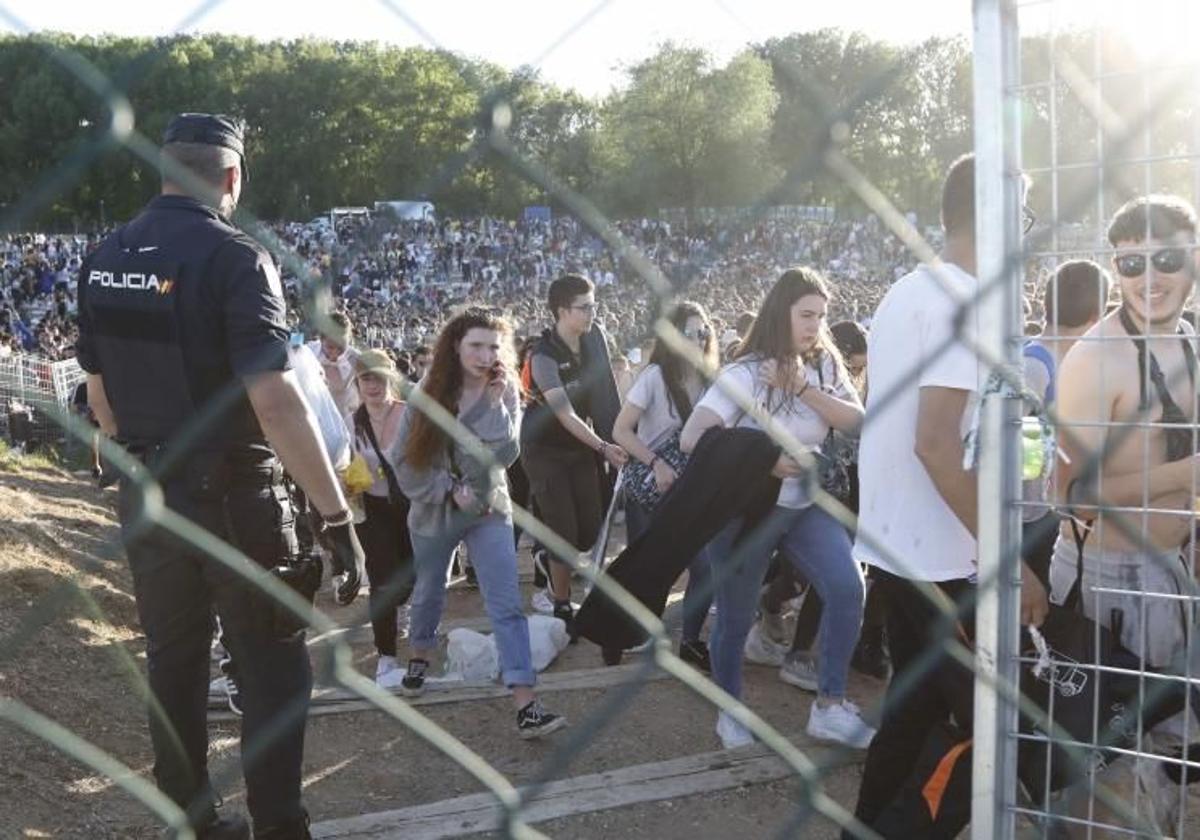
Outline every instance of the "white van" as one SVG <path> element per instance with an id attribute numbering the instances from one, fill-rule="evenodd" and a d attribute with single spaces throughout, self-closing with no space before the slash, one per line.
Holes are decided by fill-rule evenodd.
<path id="1" fill-rule="evenodd" d="M 387 200 L 375 202 L 374 207 L 376 213 L 383 214 L 389 214 L 402 221 L 433 221 L 435 217 L 435 208 L 432 202 L 425 201 Z"/>

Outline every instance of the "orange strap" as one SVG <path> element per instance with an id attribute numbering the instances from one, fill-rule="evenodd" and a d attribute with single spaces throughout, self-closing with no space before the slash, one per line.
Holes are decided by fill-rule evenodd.
<path id="1" fill-rule="evenodd" d="M 969 739 L 956 745 L 942 757 L 930 778 L 923 787 L 922 794 L 929 808 L 932 821 L 936 821 L 945 791 L 957 761 L 965 751 L 970 748 L 972 741 Z"/>

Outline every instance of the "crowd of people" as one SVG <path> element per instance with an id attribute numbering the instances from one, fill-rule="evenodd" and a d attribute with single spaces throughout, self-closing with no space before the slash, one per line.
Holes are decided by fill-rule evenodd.
<path id="1" fill-rule="evenodd" d="M 777 666 L 780 680 L 812 695 L 805 729 L 812 739 L 867 752 L 854 817 L 883 837 L 957 836 L 969 817 L 969 797 L 942 797 L 969 769 L 976 672 L 970 667 L 979 581 L 977 476 L 965 440 L 986 373 L 970 339 L 977 325 L 941 286 L 977 295 L 974 156 L 957 159 L 943 182 L 939 264 L 909 267 L 905 250 L 875 222 L 771 221 L 689 228 L 660 221 L 619 222 L 619 236 L 648 258 L 674 290 L 664 304 L 624 256 L 571 221 L 347 221 L 329 226 L 274 225 L 292 255 L 280 276 L 262 247 L 229 225 L 245 176 L 241 125 L 218 115 L 182 114 L 168 126 L 163 155 L 209 179 L 200 197 L 164 177 L 163 192 L 131 223 L 81 258 L 78 354 L 99 428 L 164 476 L 166 504 L 232 541 L 310 600 L 315 554 L 327 556 L 336 602 L 349 605 L 368 582 L 377 685 L 410 697 L 423 693 L 435 664 L 449 566 L 464 547 L 494 632 L 501 682 L 511 691 L 518 736 L 545 738 L 568 724 L 540 701 L 519 571 L 514 505 L 530 510 L 559 539 L 531 546 L 537 576 L 530 609 L 546 613 L 613 665 L 645 643 L 647 633 L 597 587 L 580 594 L 572 572 L 604 537 L 606 515 L 623 497 L 629 545 L 602 572 L 659 616 L 677 579 L 687 574 L 678 656 L 740 699 L 746 661 Z M 1057 266 L 1041 305 L 1048 321 L 1043 337 L 1026 348 L 1034 414 L 1050 405 L 1081 434 L 1063 440 L 1064 457 L 1029 476 L 1030 524 L 1019 565 L 1021 625 L 1045 627 L 1052 601 L 1105 628 L 1146 666 L 1177 668 L 1191 630 L 1170 599 L 1195 590 L 1188 576 L 1196 496 L 1197 361 L 1192 332 L 1181 318 L 1199 272 L 1196 211 L 1178 199 L 1151 195 L 1120 208 L 1108 230 L 1117 282 L 1096 262 Z M 300 775 L 311 678 L 302 623 L 210 557 L 132 523 L 140 487 L 121 481 L 121 510 L 148 648 L 150 687 L 167 714 L 152 719 L 157 781 L 206 837 L 249 837 L 249 828 L 220 818 L 207 776 L 201 680 L 216 610 L 228 657 L 223 681 L 243 711 L 247 782 L 256 838 L 308 838 Z M 69 317 L 71 243 L 38 237 L 9 240 L 13 308 L 59 294 Z M 1124 774 L 1150 795 L 1157 825 L 1174 826 L 1168 773 L 1121 758 L 1095 770 L 1116 785 Z M 870 721 L 848 695 L 851 670 L 888 679 L 881 718 Z M 329 277 L 337 307 L 320 325 L 302 320 L 310 275 Z M 728 749 L 755 740 L 744 719 L 718 711 L 714 735 Z M 1165 751 L 1181 745 L 1176 717 L 1140 719 Z M 147 291 L 147 276 L 181 264 L 194 282 Z M 302 392 L 287 371 L 311 352 L 319 387 Z M 1091 814 L 1091 789 L 1063 783 L 1065 807 Z M 797 592 L 805 596 L 794 634 L 786 634 L 779 606 Z M 51 312 L 31 329 L 18 311 L 22 342 L 57 333 Z M 289 475 L 310 538 L 298 539 L 283 475 Z M 201 405 L 215 413 L 209 427 L 177 449 Z M 646 327 L 661 312 L 682 342 L 653 339 Z M 407 605 L 408 649 L 401 652 L 396 624 Z M 317 427 L 315 401 L 332 403 L 332 421 Z M 1107 429 L 1123 424 L 1139 434 L 1110 440 Z M 712 381 L 696 372 L 698 359 L 720 370 Z M 847 521 L 828 496 L 858 516 Z"/>
<path id="2" fill-rule="evenodd" d="M 608 329 L 616 355 L 637 354 L 659 309 L 659 297 L 630 260 L 570 217 L 553 220 L 445 219 L 437 221 L 396 221 L 388 216 L 339 218 L 331 224 L 275 223 L 266 225 L 267 238 L 274 239 L 294 325 L 313 331 L 302 319 L 307 282 L 318 276 L 330 284 L 336 307 L 354 320 L 361 342 L 406 352 L 430 344 L 453 307 L 482 301 L 503 309 L 518 335 L 526 335 L 541 323 L 541 301 L 549 281 L 567 271 L 588 277 L 597 287 L 599 321 Z M 766 218 L 744 222 L 671 223 L 648 219 L 617 222 L 614 227 L 624 244 L 646 258 L 675 293 L 704 305 L 728 342 L 738 317 L 752 310 L 781 268 L 794 264 L 815 265 L 836 282 L 838 291 L 830 311 L 837 317 L 866 320 L 888 286 L 913 261 L 901 243 L 874 220 L 827 221 Z M 57 360 L 72 357 L 77 336 L 74 279 L 84 256 L 98 244 L 99 235 L 19 234 L 0 237 L 0 354 L 26 352 Z"/>

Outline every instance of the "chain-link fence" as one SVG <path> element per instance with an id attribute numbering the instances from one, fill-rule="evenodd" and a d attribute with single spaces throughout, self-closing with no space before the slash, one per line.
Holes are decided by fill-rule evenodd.
<path id="1" fill-rule="evenodd" d="M 870 209 L 874 234 L 899 240 L 950 302 L 945 345 L 914 353 L 884 387 L 872 385 L 863 422 L 864 436 L 954 348 L 969 347 L 979 366 L 974 387 L 938 388 L 977 395 L 961 413 L 967 441 L 955 451 L 978 498 L 973 539 L 975 569 L 949 601 L 944 579 L 915 567 L 890 534 L 859 527 L 856 541 L 898 580 L 910 580 L 933 634 L 913 651 L 913 639 L 892 638 L 893 654 L 908 649 L 884 696 L 877 682 L 851 686 L 899 759 L 887 717 L 912 706 L 933 681 L 970 677 L 964 694 L 946 706 L 944 740 L 910 744 L 905 767 L 866 771 L 899 776 L 917 811 L 864 814 L 857 768 L 856 748 L 796 734 L 794 700 L 767 715 L 739 696 L 740 675 L 722 689 L 677 654 L 654 598 L 630 591 L 527 507 L 512 505 L 511 523 L 586 581 L 588 599 L 625 618 L 611 645 L 621 657 L 627 634 L 651 641 L 625 668 L 552 671 L 540 683 L 548 697 L 580 692 L 569 728 L 525 766 L 486 757 L 466 743 L 473 726 L 496 725 L 492 712 L 433 717 L 442 705 L 492 700 L 507 693 L 490 683 L 438 684 L 417 700 L 383 688 L 363 673 L 364 613 L 318 609 L 233 546 L 179 513 L 142 457 L 106 440 L 103 451 L 125 487 L 127 536 L 149 527 L 256 587 L 310 627 L 307 651 L 317 667 L 309 721 L 311 745 L 349 733 L 326 722 L 369 710 L 427 746 L 411 777 L 445 773 L 447 788 L 480 792 L 422 805 L 345 790 L 314 815 L 314 837 L 447 836 L 494 830 L 505 836 L 542 837 L 535 824 L 675 797 L 684 802 L 743 784 L 765 784 L 781 821 L 753 828 L 757 836 L 938 836 L 960 816 L 975 837 L 1188 835 L 1194 821 L 1189 805 L 1193 575 L 1195 480 L 1158 454 L 1172 430 L 1196 438 L 1195 349 L 1174 344 L 1175 317 L 1163 343 L 1114 330 L 1120 310 L 1083 338 L 1047 327 L 1041 341 L 1061 373 L 1057 402 L 1026 387 L 1024 296 L 1036 297 L 1066 259 L 1145 255 L 1140 271 L 1117 261 L 1115 286 L 1158 307 L 1165 292 L 1131 283 L 1146 272 L 1177 276 L 1176 249 L 1192 254 L 1196 231 L 1178 241 L 1160 232 L 1145 209 L 1150 231 L 1110 242 L 1105 228 L 1125 199 L 1165 190 L 1198 198 L 1196 64 L 1113 53 L 1096 4 L 978 0 L 974 32 L 975 242 L 970 266 L 979 284 L 965 285 L 882 190 L 866 179 L 842 143 L 847 115 L 831 108 L 820 115 L 828 138 L 802 175 L 833 177 Z M 485 97 L 476 146 L 428 176 L 432 184 L 487 154 L 549 196 L 654 293 L 653 338 L 681 358 L 732 405 L 731 427 L 748 417 L 767 434 L 813 508 L 853 532 L 856 516 L 831 493 L 826 462 L 753 389 L 736 388 L 695 345 L 695 329 L 671 322 L 669 304 L 687 297 L 609 218 L 511 142 L 506 103 Z M 657 755 L 644 765 L 607 764 L 592 774 L 564 779 L 568 767 L 603 744 L 640 705 L 657 711 L 637 738 L 651 745 L 675 715 L 663 704 L 695 704 L 726 729 L 762 745 L 723 753 Z M 0 699 L 0 717 L 124 789 L 177 836 L 191 836 L 184 812 L 135 769 L 94 744 L 99 734 L 56 725 L 54 703 L 19 695 Z M 74 52 L 51 49 L 45 58 L 70 72 L 110 115 L 109 131 L 51 172 L 30 202 L 46 202 L 115 143 L 157 167 L 158 145 L 139 132 L 123 84 Z M 1060 636 L 1022 629 L 1022 559 L 1029 561 L 1033 508 L 1053 555 L 1046 568 L 1051 601 L 1062 606 L 1081 563 L 1082 593 Z M 769 516 L 709 558 L 720 623 L 733 636 L 734 585 L 764 541 L 790 552 Z M 262 241 L 303 288 L 307 323 L 332 334 L 330 281 L 267 226 L 239 212 L 237 223 Z M 507 466 L 447 407 L 414 388 L 406 400 L 497 481 Z M 30 367 L 0 358 L 0 396 L 11 380 L 62 407 L 79 374 L 74 362 Z M 58 590 L 35 603 L 0 643 L 0 664 L 30 643 L 30 629 L 54 623 L 65 602 Z M 827 207 L 772 208 L 765 195 L 760 206 L 726 214 L 735 230 L 769 216 L 826 222 Z M 304 779 L 309 787 L 359 760 L 387 761 L 386 752 L 346 737 L 347 754 Z M 151 698 L 151 721 L 165 720 L 141 667 L 125 654 L 119 690 Z M 1191 4 L 1177 1 L 1155 12 L 1163 30 L 1194 31 Z M 240 750 L 249 767 L 285 726 L 291 707 Z M 398 21 L 438 49 L 414 12 L 385 2 Z M 80 440 L 90 441 L 91 427 L 62 409 L 55 420 Z M 179 434 L 178 445 L 202 436 L 209 416 L 201 410 Z M 104 617 L 106 602 L 73 583 L 91 616 Z M 789 82 L 820 103 L 828 99 L 799 74 Z M 792 554 L 819 551 L 816 536 L 800 534 Z M 211 780 L 217 791 L 235 790 L 234 768 Z M 600 6 L 562 36 L 582 38 Z M 477 630 L 490 623 L 470 615 L 446 623 Z M 821 705 L 847 692 L 820 682 Z M 1060 314 L 1070 304 L 1053 291 L 1045 308 Z M 1078 367 L 1089 346 L 1116 348 Z M 1065 474 L 1095 489 L 1072 497 Z M 1167 416 L 1159 381 L 1183 416 Z M 386 341 L 386 329 L 367 327 L 370 343 Z M 1026 204 L 1039 219 L 1023 237 Z M 1075 364 L 1058 350 L 1077 341 Z M 858 402 L 847 390 L 834 413 Z M 1168 119 L 1170 140 L 1160 143 L 1158 126 Z M 471 548 L 476 571 L 490 559 Z M 317 604 L 335 609 L 323 588 Z M 372 718 L 372 736 L 389 730 Z M 858 625 L 863 604 L 850 598 Z M 1071 540 L 1072 523 L 1088 540 Z"/>

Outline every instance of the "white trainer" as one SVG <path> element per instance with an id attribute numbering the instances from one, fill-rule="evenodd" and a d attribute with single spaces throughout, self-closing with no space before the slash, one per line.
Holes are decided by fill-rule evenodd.
<path id="1" fill-rule="evenodd" d="M 553 614 L 554 608 L 554 602 L 547 589 L 540 589 L 532 596 L 531 603 L 532 608 L 535 612 L 549 615 Z"/>
<path id="2" fill-rule="evenodd" d="M 768 639 L 762 634 L 760 625 L 756 623 L 751 629 L 747 637 L 744 649 L 744 654 L 746 661 L 756 664 L 778 667 L 782 666 L 787 652 L 787 648 Z"/>
<path id="3" fill-rule="evenodd" d="M 725 711 L 721 711 L 718 716 L 716 728 L 716 732 L 722 743 L 724 749 L 734 749 L 752 744 L 754 740 L 754 736 L 747 728 L 737 721 Z"/>
<path id="4" fill-rule="evenodd" d="M 806 731 L 808 735 L 818 740 L 837 742 L 853 748 L 863 750 L 867 749 L 877 731 L 863 720 L 859 708 L 851 701 L 844 699 L 839 702 L 822 707 L 817 701 L 812 705 Z"/>
<path id="5" fill-rule="evenodd" d="M 375 681 L 380 688 L 391 690 L 399 687 L 406 672 L 400 665 L 394 656 L 381 655 L 378 660 Z"/>

